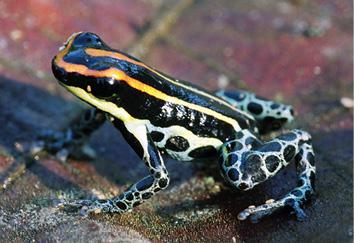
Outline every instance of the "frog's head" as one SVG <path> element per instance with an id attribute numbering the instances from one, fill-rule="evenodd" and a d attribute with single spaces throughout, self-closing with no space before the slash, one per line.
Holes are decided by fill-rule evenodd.
<path id="1" fill-rule="evenodd" d="M 108 47 L 101 39 L 98 35 L 87 32 L 79 32 L 70 36 L 63 46 L 59 48 L 59 53 L 52 59 L 52 70 L 55 76 L 62 86 L 66 88 L 75 95 L 87 102 L 97 107 L 97 102 L 107 101 L 116 96 L 121 72 L 113 68 L 114 63 L 109 55 L 113 53 L 111 48 Z M 106 52 L 103 54 L 100 52 Z"/>

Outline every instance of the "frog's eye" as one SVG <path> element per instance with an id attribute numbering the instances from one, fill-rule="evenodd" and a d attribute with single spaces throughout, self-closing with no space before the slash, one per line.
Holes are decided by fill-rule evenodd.
<path id="1" fill-rule="evenodd" d="M 75 37 L 75 38 L 72 44 L 72 47 L 76 48 L 83 47 L 99 47 L 103 45 L 103 41 L 100 38 L 100 37 L 95 34 L 87 32 L 83 33 L 81 33 Z"/>
<path id="2" fill-rule="evenodd" d="M 117 94 L 118 84 L 118 82 L 116 80 L 107 78 L 96 78 L 96 79 L 89 83 L 91 84 L 87 85 L 86 90 L 89 93 L 93 93 L 91 94 L 98 98 L 109 98 L 114 97 L 115 94 Z"/>

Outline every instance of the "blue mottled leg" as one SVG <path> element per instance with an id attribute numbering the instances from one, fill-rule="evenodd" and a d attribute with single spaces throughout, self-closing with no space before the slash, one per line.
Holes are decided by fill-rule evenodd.
<path id="1" fill-rule="evenodd" d="M 258 122 L 258 126 L 261 133 L 265 133 L 269 131 L 278 129 L 287 122 L 293 121 L 294 112 L 292 106 L 286 105 L 260 97 L 250 92 L 240 90 L 238 91 L 227 91 L 221 90 L 215 93 L 215 94 L 228 102 L 232 105 L 242 110 L 251 114 Z"/>
<path id="2" fill-rule="evenodd" d="M 269 200 L 264 204 L 256 207 L 251 206 L 243 211 L 238 215 L 239 220 L 243 220 L 250 216 L 252 221 L 256 221 L 263 217 L 271 214 L 276 211 L 286 207 L 291 207 L 299 220 L 303 219 L 305 215 L 301 207 L 305 201 L 309 199 L 310 195 L 314 193 L 314 184 L 315 174 L 314 155 L 311 143 L 311 138 L 308 133 L 300 130 L 294 130 L 268 142 L 262 143 L 255 137 L 247 131 L 238 132 L 236 140 L 225 143 L 220 150 L 220 164 L 222 173 L 227 182 L 233 186 L 241 190 L 248 190 L 272 177 L 279 171 L 290 163 L 294 158 L 297 165 L 298 177 L 298 186 L 284 197 L 278 200 Z"/>
<path id="3" fill-rule="evenodd" d="M 131 146 L 148 167 L 150 175 L 147 176 L 130 186 L 125 192 L 118 196 L 107 200 L 77 200 L 66 204 L 68 205 L 82 208 L 81 212 L 85 215 L 92 212 L 97 212 L 122 213 L 130 210 L 148 199 L 159 191 L 167 187 L 169 183 L 169 178 L 168 173 L 159 152 L 155 146 L 146 129 L 145 125 L 142 124 L 124 123 L 118 120 L 114 120 L 113 123 L 122 133 L 124 137 Z"/>
<path id="4" fill-rule="evenodd" d="M 42 150 L 45 150 L 52 153 L 56 153 L 58 158 L 64 162 L 69 154 L 76 157 L 94 157 L 94 152 L 85 145 L 90 135 L 102 125 L 106 119 L 105 113 L 99 110 L 92 108 L 84 111 L 78 118 L 71 122 L 69 128 L 63 131 L 46 131 L 39 135 L 38 141 L 33 145 L 32 149 L 32 153 L 34 154 Z"/>

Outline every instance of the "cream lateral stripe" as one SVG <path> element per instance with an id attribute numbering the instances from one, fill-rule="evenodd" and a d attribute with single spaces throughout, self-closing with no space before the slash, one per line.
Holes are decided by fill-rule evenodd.
<path id="1" fill-rule="evenodd" d="M 149 160 L 149 155 L 147 151 L 148 144 L 147 137 L 146 123 L 149 121 L 139 120 L 141 119 L 136 119 L 131 116 L 122 108 L 117 107 L 114 103 L 103 101 L 84 91 L 82 88 L 72 87 L 64 85 L 68 90 L 83 100 L 88 102 L 101 110 L 106 112 L 123 121 L 128 131 L 135 136 L 140 143 L 144 151 L 144 157 Z"/>
<path id="2" fill-rule="evenodd" d="M 184 101 L 172 96 L 169 96 L 161 91 L 154 88 L 139 81 L 128 76 L 123 72 L 119 70 L 114 68 L 110 68 L 104 71 L 96 71 L 88 69 L 85 65 L 75 64 L 65 62 L 63 59 L 59 59 L 59 61 L 57 61 L 57 65 L 63 68 L 68 72 L 76 72 L 80 70 L 82 75 L 93 73 L 98 74 L 103 77 L 108 77 L 104 74 L 109 74 L 116 79 L 122 80 L 128 83 L 128 85 L 142 92 L 144 92 L 158 99 L 164 100 L 164 101 L 184 106 L 194 110 L 196 110 L 216 118 L 225 122 L 233 126 L 236 131 L 242 130 L 241 129 L 236 120 L 221 114 L 208 108 L 204 107 Z M 93 97 L 91 94 L 91 98 L 87 100 L 91 103 Z M 65 86 L 68 88 L 73 88 L 75 87 Z M 106 111 L 113 115 L 115 115 L 109 111 Z M 77 89 L 75 89 L 78 93 Z"/>
<path id="3" fill-rule="evenodd" d="M 133 118 L 129 113 L 122 108 L 117 107 L 114 103 L 109 102 L 101 100 L 88 93 L 84 90 L 80 88 L 64 85 L 64 87 L 77 96 L 81 99 L 89 103 L 103 111 L 104 111 L 121 120 L 125 123 L 125 122 L 129 122 L 136 121 L 137 123 L 144 124 L 144 121 Z"/>
<path id="4" fill-rule="evenodd" d="M 236 111 L 244 115 L 250 119 L 254 119 L 250 115 L 240 110 L 238 110 L 233 106 L 228 103 L 224 100 L 217 97 L 209 94 L 202 91 L 189 86 L 182 84 L 184 83 L 177 82 L 165 76 L 161 73 L 153 68 L 141 62 L 138 62 L 134 60 L 129 61 L 135 64 L 142 66 L 148 69 L 161 77 L 166 80 L 178 86 L 182 87 L 199 94 L 209 98 L 223 104 L 227 106 L 231 109 Z M 88 48 L 84 50 L 86 54 L 97 57 L 108 57 L 119 60 L 123 60 L 124 59 L 119 58 L 119 56 L 124 54 L 117 53 L 113 53 L 113 57 L 111 52 L 99 50 L 101 51 L 103 55 L 99 55 L 97 54 L 97 50 L 92 48 Z M 112 55 L 107 55 L 110 54 Z"/>

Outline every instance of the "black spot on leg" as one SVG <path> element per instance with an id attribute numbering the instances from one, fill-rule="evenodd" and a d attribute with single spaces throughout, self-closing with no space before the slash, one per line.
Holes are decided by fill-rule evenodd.
<path id="1" fill-rule="evenodd" d="M 264 171 L 260 169 L 260 170 L 251 177 L 251 180 L 254 182 L 262 182 L 266 179 L 266 175 Z"/>
<path id="2" fill-rule="evenodd" d="M 116 204 L 117 207 L 122 210 L 126 210 L 127 209 L 127 205 L 125 203 L 118 201 Z"/>
<path id="3" fill-rule="evenodd" d="M 240 167 L 241 171 L 246 174 L 257 174 L 260 169 L 262 161 L 261 157 L 257 155 L 251 155 L 244 161 L 243 162 Z"/>
<path id="4" fill-rule="evenodd" d="M 308 152 L 307 157 L 308 162 L 313 166 L 315 165 L 315 161 L 314 156 L 311 152 Z"/>
<path id="5" fill-rule="evenodd" d="M 187 139 L 184 138 L 180 136 L 176 136 L 168 139 L 165 145 L 165 148 L 173 151 L 180 152 L 186 151 L 189 147 L 190 146 Z"/>
<path id="6" fill-rule="evenodd" d="M 148 192 L 142 194 L 142 198 L 145 200 L 150 198 L 153 194 L 154 193 Z"/>
<path id="7" fill-rule="evenodd" d="M 128 201 L 132 201 L 134 198 L 133 194 L 132 193 L 128 193 L 126 196 L 126 198 Z"/>
<path id="8" fill-rule="evenodd" d="M 228 155 L 225 162 L 225 166 L 229 167 L 233 165 L 237 162 L 238 158 L 238 156 L 236 154 L 232 153 Z"/>
<path id="9" fill-rule="evenodd" d="M 239 184 L 238 189 L 243 190 L 247 189 L 248 187 L 249 186 L 245 183 L 243 182 Z"/>
<path id="10" fill-rule="evenodd" d="M 164 178 L 160 179 L 158 183 L 159 187 L 164 188 L 168 185 L 168 179 Z"/>
<path id="11" fill-rule="evenodd" d="M 153 177 L 150 176 L 138 182 L 136 186 L 137 190 L 142 191 L 146 190 L 147 189 L 152 186 L 152 185 L 154 181 Z"/>
<path id="12" fill-rule="evenodd" d="M 296 189 L 294 190 L 290 193 L 297 197 L 301 197 L 302 196 L 302 192 L 300 190 Z"/>
<path id="13" fill-rule="evenodd" d="M 273 172 L 278 168 L 280 161 L 280 160 L 277 156 L 271 155 L 269 156 L 267 156 L 265 160 L 266 166 L 267 170 L 272 173 Z"/>
<path id="14" fill-rule="evenodd" d="M 315 184 L 315 173 L 312 171 L 311 171 L 309 179 L 310 179 L 311 186 L 314 188 Z"/>
<path id="15" fill-rule="evenodd" d="M 262 113 L 263 111 L 263 107 L 261 105 L 254 102 L 250 102 L 247 106 L 248 111 L 254 114 L 258 115 Z"/>
<path id="16" fill-rule="evenodd" d="M 239 180 L 239 172 L 236 170 L 238 169 L 232 168 L 227 172 L 229 173 L 227 173 L 229 178 L 233 181 L 235 181 Z"/>
<path id="17" fill-rule="evenodd" d="M 244 135 L 243 132 L 239 131 L 241 132 L 237 132 L 235 135 L 236 140 L 237 139 L 241 139 Z"/>
<path id="18" fill-rule="evenodd" d="M 288 141 L 292 141 L 296 139 L 297 138 L 296 134 L 292 133 L 286 133 L 288 134 L 284 134 L 277 137 L 279 140 Z"/>
<path id="19" fill-rule="evenodd" d="M 224 92 L 225 96 L 226 96 L 230 98 L 235 100 L 236 101 L 241 101 L 245 99 L 246 95 L 243 93 L 235 91 L 234 92 L 226 91 Z"/>
<path id="20" fill-rule="evenodd" d="M 295 205 L 295 200 L 293 198 L 289 198 L 291 199 L 287 199 L 285 202 L 285 205 L 289 206 L 293 208 Z"/>
<path id="21" fill-rule="evenodd" d="M 137 201 L 133 203 L 133 207 L 135 207 L 141 204 L 141 202 L 139 201 Z"/>
<path id="22" fill-rule="evenodd" d="M 150 134 L 151 137 L 154 142 L 159 142 L 163 140 L 164 136 L 164 134 L 160 132 L 156 131 L 152 131 Z"/>
<path id="23" fill-rule="evenodd" d="M 216 156 L 217 152 L 215 148 L 214 147 L 209 145 L 209 146 L 200 147 L 195 149 L 191 151 L 188 155 L 193 158 L 207 158 Z"/>
<path id="24" fill-rule="evenodd" d="M 279 104 L 275 103 L 274 103 L 269 107 L 274 110 L 275 109 L 279 108 L 281 106 Z"/>
<path id="25" fill-rule="evenodd" d="M 277 142 L 267 142 L 269 143 L 265 143 L 264 145 L 257 149 L 258 151 L 263 152 L 279 152 L 281 149 L 281 144 Z"/>
<path id="26" fill-rule="evenodd" d="M 283 154 L 284 158 L 286 161 L 290 161 L 293 157 L 294 159 L 295 153 L 295 147 L 291 145 L 287 145 L 289 146 L 285 147 Z"/>
<path id="27" fill-rule="evenodd" d="M 262 144 L 260 143 L 261 142 L 256 139 L 252 137 L 248 137 L 247 139 L 246 137 L 245 144 L 246 146 L 251 145 L 253 149 L 254 148 L 257 147 Z"/>

